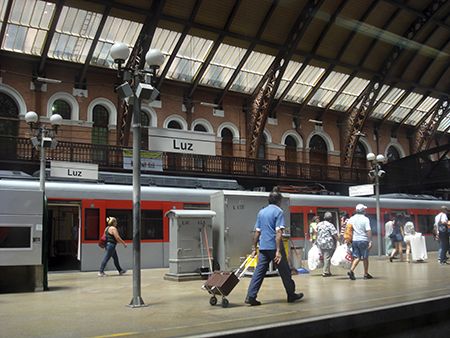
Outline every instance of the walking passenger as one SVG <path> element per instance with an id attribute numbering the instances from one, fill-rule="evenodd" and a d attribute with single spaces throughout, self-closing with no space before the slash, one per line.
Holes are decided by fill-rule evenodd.
<path id="1" fill-rule="evenodd" d="M 441 207 L 441 212 L 435 217 L 434 230 L 438 237 L 440 246 L 439 249 L 439 263 L 442 265 L 447 264 L 447 252 L 449 249 L 449 243 L 448 222 L 447 209 L 446 205 Z"/>
<path id="2" fill-rule="evenodd" d="M 276 187 L 269 195 L 269 205 L 259 211 L 255 226 L 255 232 L 253 240 L 252 253 L 253 258 L 256 254 L 257 245 L 259 242 L 259 249 L 258 262 L 254 272 L 249 286 L 245 303 L 254 306 L 261 305 L 261 302 L 256 299 L 259 290 L 261 286 L 271 261 L 278 265 L 278 271 L 283 283 L 287 296 L 287 302 L 291 303 L 301 299 L 304 293 L 295 293 L 295 284 L 291 276 L 291 272 L 282 241 L 282 236 L 285 226 L 285 221 L 282 208 L 280 208 L 282 196 Z"/>
<path id="3" fill-rule="evenodd" d="M 385 241 L 385 252 L 386 256 L 390 256 L 393 250 L 392 240 L 391 239 L 390 235 L 392 234 L 393 228 L 394 219 L 395 219 L 394 215 L 391 214 L 389 219 L 385 224 L 385 237 L 384 235 Z"/>
<path id="4" fill-rule="evenodd" d="M 316 215 L 315 217 L 314 215 L 309 226 L 309 228 L 310 242 L 315 243 L 315 242 L 317 238 L 317 225 L 320 221 L 320 217 Z"/>
<path id="5" fill-rule="evenodd" d="M 100 277 L 107 276 L 104 272 L 106 265 L 111 257 L 113 258 L 114 264 L 120 275 L 126 274 L 126 270 L 122 269 L 120 265 L 119 260 L 116 249 L 116 246 L 118 242 L 122 244 L 126 249 L 127 245 L 120 236 L 120 235 L 117 229 L 117 221 L 115 217 L 108 217 L 107 222 L 108 226 L 105 230 L 106 238 L 107 241 L 105 249 L 105 255 L 102 261 L 98 275 Z"/>
<path id="6" fill-rule="evenodd" d="M 400 260 L 403 261 L 403 244 L 402 246 L 404 239 L 404 216 L 400 214 L 395 217 L 395 219 L 393 225 L 393 230 L 390 236 L 392 241 L 393 246 L 394 248 L 389 258 L 390 262 L 392 262 L 394 257 L 397 252 L 400 256 Z"/>
<path id="7" fill-rule="evenodd" d="M 330 265 L 331 258 L 336 248 L 336 244 L 338 239 L 338 233 L 336 227 L 330 222 L 333 218 L 332 213 L 327 211 L 324 215 L 324 221 L 318 223 L 317 228 L 317 239 L 316 243 L 322 253 L 324 262 L 322 277 L 327 277 L 331 276 Z"/>
<path id="8" fill-rule="evenodd" d="M 411 240 L 415 235 L 415 229 L 414 225 L 410 216 L 406 216 L 406 222 L 404 226 L 404 240 L 406 244 L 406 260 L 409 264 L 411 262 L 410 258 L 411 248 Z"/>
<path id="9" fill-rule="evenodd" d="M 362 204 L 357 204 L 355 210 L 356 214 L 349 219 L 348 223 L 353 224 L 352 251 L 353 259 L 350 271 L 349 270 L 348 275 L 351 280 L 356 280 L 354 272 L 357 266 L 361 260 L 363 261 L 364 271 L 364 279 L 372 279 L 373 277 L 368 273 L 369 263 L 368 259 L 369 255 L 369 251 L 372 246 L 372 240 L 371 242 L 372 235 L 369 218 L 365 216 L 366 206 Z"/>

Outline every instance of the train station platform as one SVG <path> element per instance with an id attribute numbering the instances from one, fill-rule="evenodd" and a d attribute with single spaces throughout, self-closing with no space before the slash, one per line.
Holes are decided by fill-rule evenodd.
<path id="1" fill-rule="evenodd" d="M 245 337 L 277 337 L 290 335 L 294 337 L 381 337 L 385 336 L 406 337 L 448 337 L 450 330 L 450 265 L 438 265 L 436 252 L 429 254 L 429 259 L 422 263 L 391 262 L 385 257 L 370 257 L 370 272 L 375 278 L 371 280 L 363 280 L 362 264 L 358 265 L 355 281 L 349 280 L 345 270 L 338 267 L 332 267 L 333 277 L 323 278 L 320 271 L 313 271 L 308 274 L 300 274 L 293 277 L 297 285 L 297 291 L 305 294 L 304 299 L 296 303 L 287 303 L 280 277 L 267 277 L 258 296 L 262 306 L 251 307 L 243 303 L 250 278 L 244 277 L 228 297 L 229 306 L 224 308 L 219 304 L 212 307 L 209 303 L 210 294 L 200 288 L 204 282 L 200 280 L 178 282 L 163 279 L 169 269 L 154 269 L 142 270 L 141 296 L 148 307 L 132 308 L 126 306 L 132 298 L 132 273 L 121 276 L 111 270 L 106 277 L 97 277 L 97 272 L 58 272 L 49 274 L 49 291 L 36 293 L 0 293 L 0 337 L 215 337 L 222 336 Z"/>

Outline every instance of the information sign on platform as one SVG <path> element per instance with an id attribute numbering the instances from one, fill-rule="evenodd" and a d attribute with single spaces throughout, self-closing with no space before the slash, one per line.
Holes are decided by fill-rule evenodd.
<path id="1" fill-rule="evenodd" d="M 374 193 L 374 186 L 371 184 L 365 184 L 367 185 L 363 185 L 353 186 L 349 187 L 349 196 L 362 196 L 373 195 Z"/>
<path id="2" fill-rule="evenodd" d="M 51 165 L 50 176 L 55 177 L 60 177 L 64 178 L 77 179 L 98 180 L 98 165 L 96 164 L 81 163 L 75 162 L 55 161 L 51 161 Z"/>

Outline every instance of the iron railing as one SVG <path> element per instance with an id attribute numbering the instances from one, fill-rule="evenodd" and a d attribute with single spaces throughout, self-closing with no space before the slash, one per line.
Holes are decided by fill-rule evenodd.
<path id="1" fill-rule="evenodd" d="M 171 153 L 163 153 L 162 159 L 163 163 L 163 171 L 173 174 L 183 175 L 190 174 L 208 177 L 228 177 L 232 178 L 238 176 L 248 177 L 273 178 L 287 179 L 292 181 L 299 180 L 304 181 L 327 182 L 368 183 L 368 168 L 349 168 L 337 166 L 287 162 L 279 160 L 269 160 L 251 159 L 239 157 L 232 157 Z M 131 149 L 126 147 L 59 141 L 57 147 L 46 151 L 46 160 L 52 160 L 98 164 L 101 170 L 125 170 L 123 164 L 123 149 Z M 39 154 L 28 138 L 21 138 L 0 136 L 1 147 L 0 152 L 0 161 L 39 161 Z"/>

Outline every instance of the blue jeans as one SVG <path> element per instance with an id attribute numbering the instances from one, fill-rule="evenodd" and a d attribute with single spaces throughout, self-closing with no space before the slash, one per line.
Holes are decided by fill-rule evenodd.
<path id="1" fill-rule="evenodd" d="M 276 254 L 276 250 L 260 250 L 258 257 L 258 263 L 253 274 L 247 293 L 247 297 L 252 298 L 256 298 L 265 276 L 267 271 L 269 267 L 269 263 L 274 259 Z M 291 297 L 295 295 L 295 282 L 292 280 L 290 267 L 287 261 L 285 252 L 283 247 L 281 250 L 282 255 L 282 259 L 278 265 L 278 271 L 281 278 L 288 297 Z"/>
<path id="2" fill-rule="evenodd" d="M 447 259 L 447 252 L 449 248 L 449 236 L 448 232 L 442 233 L 440 231 L 439 236 L 440 247 L 439 250 L 439 259 L 441 263 L 444 263 Z"/>
<path id="3" fill-rule="evenodd" d="M 103 273 L 106 266 L 106 265 L 111 257 L 113 258 L 114 264 L 116 268 L 119 272 L 123 271 L 120 265 L 118 257 L 116 250 L 116 243 L 108 242 L 107 243 L 105 249 L 106 252 L 100 267 L 100 272 Z"/>

